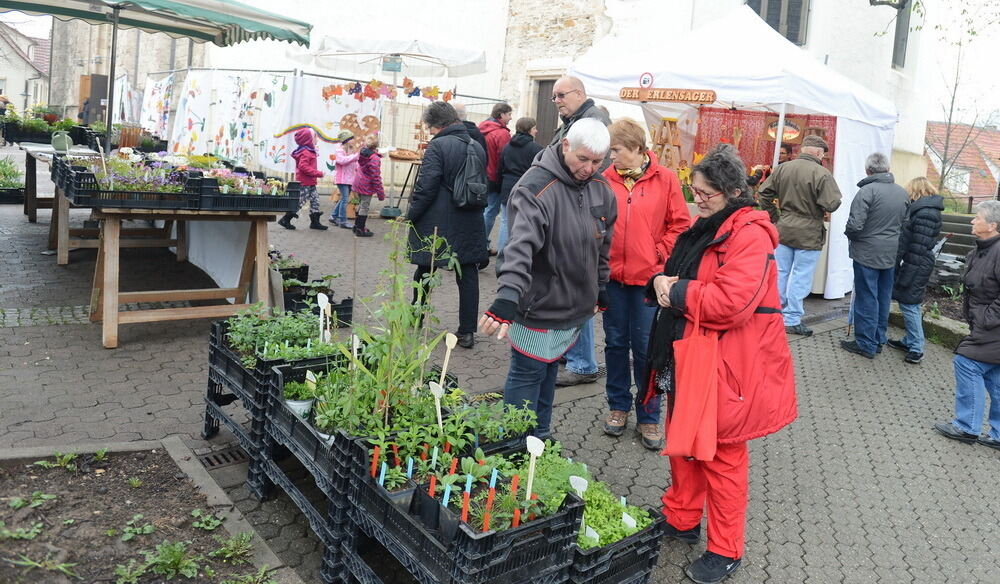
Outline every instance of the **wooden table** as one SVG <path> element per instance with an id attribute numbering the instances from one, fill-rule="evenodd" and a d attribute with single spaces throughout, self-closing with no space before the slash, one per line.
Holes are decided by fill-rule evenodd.
<path id="1" fill-rule="evenodd" d="M 100 236 L 91 297 L 90 318 L 92 322 L 103 321 L 102 338 L 105 349 L 118 347 L 118 325 L 122 324 L 206 318 L 221 318 L 231 316 L 247 308 L 258 298 L 270 307 L 268 276 L 269 263 L 267 223 L 276 219 L 276 213 L 258 212 L 173 210 L 117 209 L 104 208 L 94 214 L 100 221 Z M 181 223 L 189 221 L 230 221 L 248 222 L 249 236 L 243 259 L 238 285 L 234 288 L 217 288 L 132 292 L 120 292 L 119 280 L 122 221 L 134 219 L 173 221 Z M 143 310 L 122 312 L 118 309 L 121 303 L 202 300 L 209 299 L 233 299 L 235 303 L 222 305 Z M 247 303 L 251 280 L 254 284 L 254 297 Z"/>
<path id="2" fill-rule="evenodd" d="M 52 209 L 54 204 L 54 198 L 37 198 L 37 171 L 36 158 L 48 163 L 56 152 L 50 144 L 32 143 L 19 143 L 19 148 L 25 152 L 25 173 L 24 188 L 25 192 L 24 213 L 28 217 L 28 221 L 32 223 L 37 222 L 37 209 Z M 75 146 L 66 153 L 73 156 L 98 156 L 100 153 L 85 147 Z"/>

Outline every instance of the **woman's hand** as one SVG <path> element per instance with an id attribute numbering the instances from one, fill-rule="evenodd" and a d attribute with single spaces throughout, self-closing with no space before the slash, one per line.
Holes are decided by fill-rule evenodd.
<path id="1" fill-rule="evenodd" d="M 658 305 L 665 308 L 670 307 L 669 294 L 672 287 L 680 278 L 676 276 L 672 276 L 660 275 L 655 278 L 653 282 L 653 287 L 656 294 L 656 298 Z"/>

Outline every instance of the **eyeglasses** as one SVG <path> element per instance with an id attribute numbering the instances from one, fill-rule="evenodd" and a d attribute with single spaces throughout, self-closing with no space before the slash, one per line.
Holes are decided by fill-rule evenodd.
<path id="1" fill-rule="evenodd" d="M 569 91 L 565 92 L 554 93 L 551 98 L 551 101 L 554 102 L 565 99 L 566 96 L 574 92 L 579 91 L 579 89 L 574 89 Z"/>
<path id="2" fill-rule="evenodd" d="M 692 187 L 692 191 L 695 197 L 704 202 L 706 202 L 711 199 L 724 193 L 721 191 L 710 194 L 703 191 L 697 188 Z"/>

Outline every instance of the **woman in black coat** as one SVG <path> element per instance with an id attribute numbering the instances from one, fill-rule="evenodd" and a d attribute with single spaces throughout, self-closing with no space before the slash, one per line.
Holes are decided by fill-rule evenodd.
<path id="1" fill-rule="evenodd" d="M 913 365 L 922 361 L 925 338 L 923 333 L 921 307 L 927 285 L 935 264 L 933 249 L 939 237 L 942 225 L 943 199 L 926 177 L 917 177 L 906 186 L 910 197 L 906 218 L 900 235 L 892 296 L 898 303 L 903 316 L 906 333 L 899 341 L 889 340 L 887 344 L 905 353 L 904 361 Z"/>
<path id="2" fill-rule="evenodd" d="M 498 171 L 501 181 L 499 196 L 501 207 L 501 222 L 497 250 L 502 250 L 508 237 L 507 206 L 507 201 L 514 186 L 531 165 L 537 155 L 544 147 L 534 141 L 534 137 L 537 133 L 536 121 L 529 117 L 523 117 L 517 121 L 515 127 L 516 133 L 502 151 Z"/>
<path id="3" fill-rule="evenodd" d="M 459 292 L 459 311 L 458 344 L 465 348 L 472 348 L 479 314 L 478 305 L 479 294 L 478 273 L 479 266 L 489 263 L 482 209 L 459 209 L 452 201 L 452 187 L 456 177 L 464 166 L 467 156 L 467 145 L 471 142 L 482 162 L 482 168 L 486 168 L 486 153 L 479 144 L 473 141 L 451 105 L 441 100 L 431 104 L 421 118 L 433 137 L 426 149 L 406 217 L 413 225 L 409 237 L 410 262 L 416 265 L 414 279 L 420 283 L 433 269 L 447 266 L 448 260 L 436 257 L 432 265 L 431 255 L 425 239 L 432 236 L 436 228 L 438 236 L 446 240 L 450 250 L 457 258 L 461 270 L 456 275 Z M 486 183 L 485 174 L 481 182 Z"/>

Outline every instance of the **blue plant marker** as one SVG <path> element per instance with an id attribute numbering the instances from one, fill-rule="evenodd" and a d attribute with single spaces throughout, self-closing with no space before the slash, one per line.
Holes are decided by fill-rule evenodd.
<path id="1" fill-rule="evenodd" d="M 490 489 L 495 489 L 495 484 L 498 477 L 498 471 L 495 467 L 492 472 L 490 481 L 489 486 Z"/>
<path id="2" fill-rule="evenodd" d="M 498 434 L 501 439 L 503 438 L 504 434 L 504 430 L 502 426 L 499 426 L 498 429 Z"/>
<path id="3" fill-rule="evenodd" d="M 436 463 L 438 455 L 438 448 L 436 445 L 433 450 L 432 460 L 431 465 L 431 469 L 436 468 Z"/>
<path id="4" fill-rule="evenodd" d="M 381 467 L 378 482 L 379 486 L 383 486 L 384 484 L 385 475 L 387 470 L 387 463 L 383 460 Z"/>
<path id="5" fill-rule="evenodd" d="M 627 508 L 626 498 L 625 496 L 621 496 L 620 498 L 620 502 L 622 506 L 626 506 Z"/>
<path id="6" fill-rule="evenodd" d="M 466 486 L 464 491 L 471 494 L 471 490 L 473 479 L 472 475 L 467 475 Z"/>
<path id="7" fill-rule="evenodd" d="M 478 449 L 479 447 L 479 436 L 477 433 L 474 438 L 474 449 Z"/>
<path id="8" fill-rule="evenodd" d="M 448 507 L 451 492 L 452 484 L 446 485 L 442 504 L 444 507 Z"/>
<path id="9" fill-rule="evenodd" d="M 408 456 L 407 461 L 407 469 L 406 474 L 407 478 L 412 478 L 413 466 L 413 458 Z"/>

